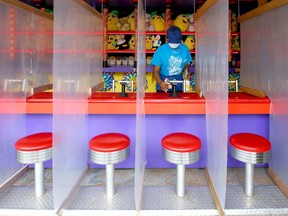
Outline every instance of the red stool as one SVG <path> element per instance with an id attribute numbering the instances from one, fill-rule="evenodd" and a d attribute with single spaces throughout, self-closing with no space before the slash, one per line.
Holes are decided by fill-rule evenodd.
<path id="1" fill-rule="evenodd" d="M 29 135 L 18 140 L 15 145 L 17 156 L 17 162 L 24 164 L 34 164 L 35 168 L 35 192 L 36 196 L 42 196 L 45 191 L 45 184 L 44 165 L 44 161 L 52 159 L 52 132 L 45 132 Z"/>
<path id="2" fill-rule="evenodd" d="M 254 164 L 259 164 L 266 163 L 270 160 L 270 156 L 271 144 L 269 140 L 259 135 L 250 133 L 238 133 L 231 136 L 229 141 L 231 146 L 230 153 L 232 156 L 234 158 L 245 163 L 245 192 L 247 196 L 253 196 L 253 192 L 254 170 Z"/>
<path id="3" fill-rule="evenodd" d="M 190 164 L 197 162 L 200 158 L 201 142 L 199 138 L 193 135 L 187 133 L 177 132 L 178 133 L 173 133 L 165 136 L 162 140 L 162 155 L 167 161 L 172 163 L 177 164 L 177 196 L 183 197 L 185 193 L 185 165 Z"/>
<path id="4" fill-rule="evenodd" d="M 114 184 L 115 180 L 114 171 L 114 164 L 124 161 L 129 155 L 130 151 L 130 139 L 126 135 L 118 133 L 106 133 L 104 134 L 98 135 L 92 138 L 89 143 L 91 161 L 96 164 L 106 165 L 106 188 L 107 196 L 113 196 L 115 193 Z"/>

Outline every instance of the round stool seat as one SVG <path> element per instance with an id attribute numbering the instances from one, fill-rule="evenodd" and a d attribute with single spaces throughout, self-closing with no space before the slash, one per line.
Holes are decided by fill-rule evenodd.
<path id="1" fill-rule="evenodd" d="M 176 164 L 191 164 L 198 161 L 200 158 L 200 156 L 201 142 L 199 138 L 193 135 L 187 133 L 179 132 L 175 132 L 177 133 L 172 133 L 165 136 L 162 140 L 162 153 L 164 158 L 169 162 Z"/>
<path id="2" fill-rule="evenodd" d="M 129 153 L 130 140 L 129 137 L 123 134 L 119 133 L 104 133 L 106 134 L 101 134 L 94 137 L 90 140 L 89 145 L 91 152 L 91 161 L 97 164 L 113 164 L 118 163 L 124 160 L 128 157 Z"/>
<path id="3" fill-rule="evenodd" d="M 52 133 L 50 132 L 42 132 L 44 133 L 40 133 L 29 135 L 18 140 L 15 145 L 16 150 L 25 151 L 37 151 L 47 149 L 52 147 Z"/>
<path id="4" fill-rule="evenodd" d="M 52 157 L 52 133 L 50 132 L 42 132 L 44 133 L 40 133 L 29 135 L 20 139 L 15 143 L 15 147 L 17 151 L 17 159 L 19 163 L 27 164 L 43 162 L 43 161 L 50 160 Z"/>
<path id="5" fill-rule="evenodd" d="M 265 163 L 269 161 L 270 160 L 270 156 L 271 144 L 269 140 L 259 135 L 250 133 L 238 133 L 233 135 L 232 135 L 229 140 L 231 147 L 231 155 L 236 159 L 243 162 L 247 163 L 256 164 Z"/>

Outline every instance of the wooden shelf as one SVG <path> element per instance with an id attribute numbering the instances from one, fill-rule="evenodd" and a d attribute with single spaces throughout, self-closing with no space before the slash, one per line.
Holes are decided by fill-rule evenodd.
<path id="1" fill-rule="evenodd" d="M 136 33 L 133 31 L 107 31 L 108 36 L 110 34 L 118 35 L 121 34 L 132 35 Z"/>
<path id="2" fill-rule="evenodd" d="M 133 67 L 131 66 L 112 66 L 110 67 L 106 67 L 101 70 L 104 72 L 112 73 L 117 72 L 135 72 Z M 153 66 L 151 65 L 147 65 L 146 68 L 146 73 L 150 73 L 153 72 Z M 228 72 L 231 73 L 236 73 L 235 68 L 231 67 L 229 67 Z M 195 66 L 193 65 L 188 67 L 191 72 L 195 72 Z"/>
<path id="3" fill-rule="evenodd" d="M 133 50 L 128 50 L 130 49 L 124 50 L 120 50 L 114 49 L 116 50 L 107 50 L 108 55 L 110 53 L 126 53 L 133 54 L 136 52 Z"/>
<path id="4" fill-rule="evenodd" d="M 110 66 L 112 67 L 107 67 L 102 69 L 103 72 L 114 72 L 112 73 L 117 72 L 134 72 L 134 68 L 131 66 Z"/>
<path id="5" fill-rule="evenodd" d="M 233 32 L 232 31 L 231 36 L 236 36 L 240 35 L 240 32 Z"/>
<path id="6" fill-rule="evenodd" d="M 146 54 L 149 53 L 147 54 L 155 53 L 156 50 L 146 50 Z"/>
<path id="7" fill-rule="evenodd" d="M 147 31 L 146 34 L 147 35 L 166 35 L 166 32 L 158 32 L 152 31 L 154 32 L 150 31 L 152 32 Z"/>
<path id="8" fill-rule="evenodd" d="M 182 32 L 182 35 L 195 35 L 195 32 Z"/>
<path id="9" fill-rule="evenodd" d="M 232 54 L 235 54 L 233 55 L 238 54 L 240 53 L 240 50 L 232 50 Z"/>

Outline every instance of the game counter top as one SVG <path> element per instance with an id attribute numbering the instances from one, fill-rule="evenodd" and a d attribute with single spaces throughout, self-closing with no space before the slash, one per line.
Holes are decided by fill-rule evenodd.
<path id="1" fill-rule="evenodd" d="M 136 93 L 128 93 L 128 97 L 122 97 L 117 92 L 96 92 L 87 98 L 88 104 L 88 114 L 136 114 L 137 107 L 137 103 L 142 104 L 144 100 L 145 112 L 145 114 L 205 114 L 205 97 L 200 97 L 195 93 L 179 93 L 177 98 L 170 97 L 170 93 L 145 93 L 145 97 L 143 101 L 141 100 L 136 100 Z M 270 101 L 268 97 L 258 97 L 242 92 L 229 92 L 228 97 L 228 106 L 229 114 L 270 114 Z M 53 107 L 52 103 L 53 99 L 53 92 L 41 92 L 27 98 L 26 103 L 26 113 L 33 114 L 52 114 Z M 8 110 L 10 101 L 5 100 L 1 110 L 4 111 L 6 106 Z"/>

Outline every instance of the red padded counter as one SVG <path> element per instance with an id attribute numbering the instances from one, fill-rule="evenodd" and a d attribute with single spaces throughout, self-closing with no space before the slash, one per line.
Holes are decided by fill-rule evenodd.
<path id="1" fill-rule="evenodd" d="M 41 92 L 36 94 L 35 94 L 27 98 L 27 102 L 32 103 L 40 103 L 38 102 L 45 103 L 52 103 L 53 97 L 53 92 Z"/>
<path id="2" fill-rule="evenodd" d="M 40 133 L 29 135 L 18 140 L 15 145 L 16 150 L 23 151 L 36 151 L 52 148 L 52 133 L 50 132 L 42 132 L 44 133 Z"/>
<path id="3" fill-rule="evenodd" d="M 201 142 L 199 138 L 191 134 L 179 132 L 176 133 L 173 133 L 166 136 L 162 139 L 162 146 L 166 149 L 171 151 L 184 153 L 187 152 L 193 152 L 201 149 Z"/>
<path id="4" fill-rule="evenodd" d="M 145 103 L 145 113 L 148 114 L 205 114 L 205 99 L 204 97 L 200 98 L 197 93 L 178 93 L 178 97 L 174 98 L 169 96 L 172 94 L 168 92 L 166 93 L 147 93 L 146 92 L 144 101 Z"/>
<path id="5" fill-rule="evenodd" d="M 88 99 L 89 104 L 88 109 L 89 114 L 135 114 L 136 112 L 136 93 L 127 93 L 129 97 L 120 97 L 119 94 L 121 93 L 113 92 L 96 92 L 98 93 L 93 93 Z"/>
<path id="6" fill-rule="evenodd" d="M 205 97 L 200 98 L 196 93 L 179 93 L 179 97 L 175 98 L 169 97 L 170 93 L 145 93 L 144 103 L 145 109 L 145 114 L 205 114 Z M 88 97 L 88 114 L 136 114 L 136 93 L 127 92 L 128 97 L 119 97 L 120 93 L 112 92 L 97 92 Z M 270 101 L 268 97 L 262 98 L 257 97 L 241 92 L 229 92 L 228 104 L 229 114 L 270 114 Z M 52 99 L 53 92 L 42 92 L 28 97 L 26 107 L 27 113 L 44 114 L 51 114 L 53 110 Z"/>
<path id="7" fill-rule="evenodd" d="M 169 97 L 170 93 L 145 93 L 144 103 L 145 109 L 145 114 L 205 114 L 205 99 L 200 97 L 195 93 L 179 93 L 179 97 L 175 98 Z M 136 114 L 136 93 L 127 93 L 129 97 L 120 97 L 119 93 L 109 92 L 104 93 L 98 92 L 100 93 L 95 93 L 90 97 L 88 98 L 89 102 L 89 113 L 92 114 Z"/>
<path id="8" fill-rule="evenodd" d="M 237 149 L 249 152 L 253 152 L 260 153 L 266 152 L 271 150 L 271 144 L 269 140 L 264 137 L 261 136 L 256 134 L 246 133 L 237 133 L 239 134 L 235 134 L 230 137 L 230 144 Z"/>
<path id="9" fill-rule="evenodd" d="M 229 114 L 270 114 L 270 101 L 268 97 L 258 97 L 242 92 L 229 92 L 228 97 L 228 106 Z"/>
<path id="10" fill-rule="evenodd" d="M 170 94 L 169 92 L 165 93 L 164 92 L 162 93 L 145 93 L 145 102 L 156 102 L 154 101 L 161 102 L 180 103 L 192 103 L 190 102 L 197 103 L 205 103 L 205 99 L 204 97 L 200 98 L 197 93 L 178 93 L 178 96 L 180 97 L 170 97 L 171 92 Z"/>
<path id="11" fill-rule="evenodd" d="M 250 102 L 257 103 L 270 103 L 270 101 L 268 97 L 261 97 L 253 96 L 253 95 L 242 92 L 229 92 L 228 97 L 229 104 L 230 103 L 252 103 Z"/>
<path id="12" fill-rule="evenodd" d="M 129 137 L 123 134 L 117 133 L 107 133 L 105 134 L 101 134 L 92 138 L 89 143 L 89 146 L 91 150 L 99 152 L 114 152 L 122 150 L 128 147 L 130 143 L 130 141 Z"/>
<path id="13" fill-rule="evenodd" d="M 95 92 L 97 93 L 93 93 L 89 98 L 88 96 L 89 103 L 98 102 L 131 102 L 135 102 L 136 98 L 136 93 L 128 93 L 128 97 L 121 97 L 119 92 Z"/>
<path id="14" fill-rule="evenodd" d="M 52 114 L 53 110 L 53 103 L 52 105 L 53 99 L 53 92 L 41 92 L 36 94 L 35 94 L 27 98 L 26 105 L 26 107 L 27 113 L 38 114 Z"/>

